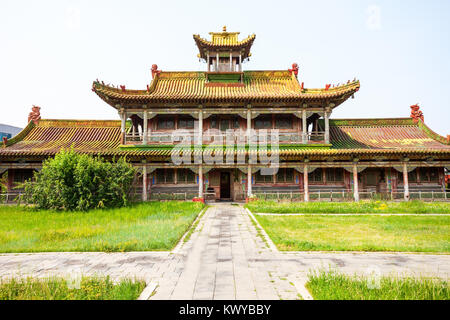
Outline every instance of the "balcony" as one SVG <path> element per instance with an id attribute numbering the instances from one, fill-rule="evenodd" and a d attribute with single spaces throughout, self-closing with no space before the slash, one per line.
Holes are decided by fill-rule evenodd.
<path id="1" fill-rule="evenodd" d="M 153 132 L 147 136 L 147 145 L 177 144 L 182 142 L 189 143 L 195 143 L 198 138 L 193 132 L 180 134 L 164 132 Z M 224 145 L 228 142 L 235 144 L 248 144 L 248 139 L 246 131 L 241 131 L 237 130 L 231 133 L 215 132 L 217 133 L 203 132 L 202 144 L 211 144 Z M 269 134 L 266 136 L 258 136 L 258 130 L 257 134 L 252 141 L 254 143 L 267 140 L 267 144 L 271 144 L 271 141 L 277 141 L 283 144 L 304 144 L 302 133 L 294 132 L 280 132 L 277 139 Z M 306 144 L 321 144 L 325 143 L 325 132 L 308 132 L 306 139 Z M 126 134 L 126 144 L 143 144 L 143 134 Z"/>

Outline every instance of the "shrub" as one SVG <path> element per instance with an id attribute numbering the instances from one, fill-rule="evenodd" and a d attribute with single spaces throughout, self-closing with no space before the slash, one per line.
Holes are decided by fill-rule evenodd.
<path id="1" fill-rule="evenodd" d="M 100 158 L 76 153 L 73 149 L 60 151 L 54 158 L 44 161 L 42 170 L 35 173 L 33 181 L 26 182 L 25 191 L 27 202 L 35 204 L 38 208 L 45 209 L 70 210 L 85 210 L 96 208 L 118 207 L 127 205 L 129 198 L 129 193 L 136 170 L 128 163 L 125 158 L 121 158 L 117 161 L 107 162 Z"/>
<path id="2" fill-rule="evenodd" d="M 8 180 L 7 170 L 5 173 L 1 174 L 0 175 L 0 193 L 2 193 L 7 192 L 7 178 Z"/>

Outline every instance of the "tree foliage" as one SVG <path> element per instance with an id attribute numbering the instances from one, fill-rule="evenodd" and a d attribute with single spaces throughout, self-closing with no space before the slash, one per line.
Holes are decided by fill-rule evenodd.
<path id="1" fill-rule="evenodd" d="M 33 181 L 25 183 L 25 192 L 28 202 L 35 204 L 38 208 L 64 210 L 86 210 L 94 208 L 101 208 L 118 207 L 126 205 L 129 200 L 129 193 L 135 174 L 135 170 L 124 158 L 111 162 L 107 162 L 100 158 L 78 153 L 72 149 L 60 151 L 53 159 L 45 160 L 41 171 L 35 173 Z"/>
<path id="2" fill-rule="evenodd" d="M 7 185 L 8 175 L 7 170 L 5 173 L 1 174 L 0 175 L 0 193 L 7 192 Z"/>

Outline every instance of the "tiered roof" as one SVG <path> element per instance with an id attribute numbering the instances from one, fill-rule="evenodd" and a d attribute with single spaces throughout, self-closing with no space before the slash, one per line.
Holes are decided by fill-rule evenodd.
<path id="1" fill-rule="evenodd" d="M 40 120 L 37 125 L 30 121 L 28 125 L 15 137 L 9 140 L 0 150 L 0 158 L 8 156 L 53 156 L 63 148 L 69 148 L 72 146 L 77 152 L 93 154 L 106 154 L 113 153 L 119 150 L 121 125 L 120 121 L 110 120 Z"/>
<path id="2" fill-rule="evenodd" d="M 410 118 L 405 119 L 380 119 L 368 120 L 362 119 L 330 120 L 330 133 L 332 148 L 321 146 L 280 145 L 279 152 L 281 160 L 295 160 L 302 157 L 311 156 L 322 156 L 381 155 L 391 154 L 398 155 L 409 154 L 450 155 L 450 143 L 447 139 L 436 134 L 422 122 L 414 123 Z M 126 156 L 159 160 L 170 157 L 173 146 L 120 146 L 120 121 L 70 120 L 40 120 L 37 126 L 32 122 L 19 134 L 0 149 L 0 159 L 14 159 L 26 157 L 40 157 L 53 156 L 62 148 L 68 148 L 72 146 L 77 152 L 107 156 Z M 234 152 L 248 153 L 248 150 L 240 150 Z"/>
<path id="3" fill-rule="evenodd" d="M 246 38 L 242 40 L 238 39 L 239 32 L 227 32 L 226 27 L 224 27 L 222 32 L 210 32 L 211 40 L 204 39 L 198 35 L 192 35 L 199 49 L 199 57 L 206 60 L 207 58 L 206 54 L 210 51 L 222 51 L 226 50 L 235 51 L 241 51 L 242 55 L 242 60 L 250 56 L 251 56 L 250 49 L 256 37 L 256 34 L 251 35 Z"/>
<path id="4" fill-rule="evenodd" d="M 244 72 L 243 84 L 225 83 L 207 83 L 206 72 L 161 72 L 155 76 L 148 90 L 135 90 L 119 89 L 97 81 L 93 83 L 93 89 L 104 101 L 113 106 L 117 104 L 156 104 L 160 103 L 179 104 L 197 104 L 240 103 L 244 105 L 248 103 L 262 103 L 266 102 L 279 103 L 294 103 L 298 104 L 312 102 L 334 102 L 336 106 L 343 102 L 360 89 L 360 82 L 356 80 L 340 86 L 321 89 L 303 89 L 294 74 L 286 69 L 280 71 L 248 71 Z"/>
<path id="5" fill-rule="evenodd" d="M 392 149 L 408 150 L 410 149 L 430 151 L 450 149 L 449 142 L 446 138 L 440 136 L 427 127 L 422 121 L 416 123 L 410 118 L 399 118 L 395 119 L 370 119 L 330 120 L 330 137 L 333 148 L 340 149 L 383 149 L 387 150 Z"/>

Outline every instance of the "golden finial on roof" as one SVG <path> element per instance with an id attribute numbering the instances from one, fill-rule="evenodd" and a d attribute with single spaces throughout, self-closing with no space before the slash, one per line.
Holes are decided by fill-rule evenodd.
<path id="1" fill-rule="evenodd" d="M 223 26 L 223 32 L 227 32 L 227 27 L 225 26 Z"/>

